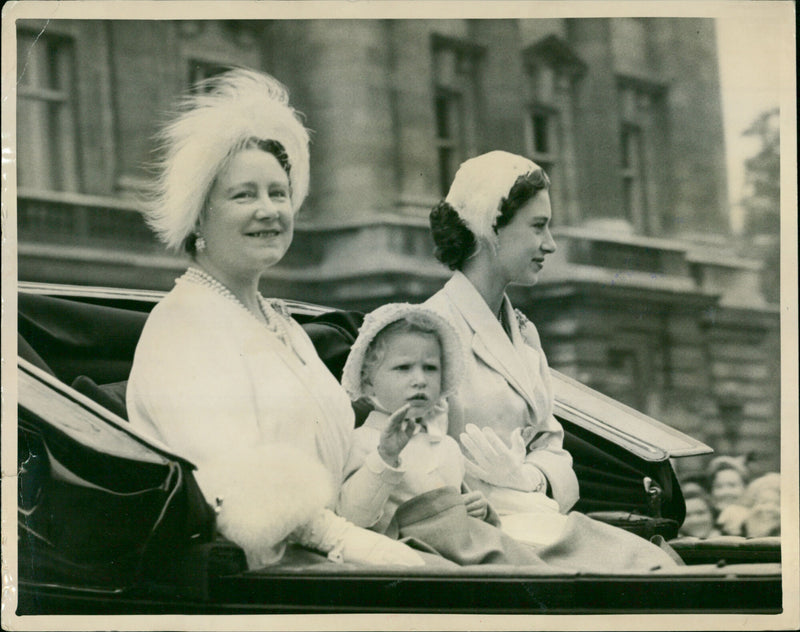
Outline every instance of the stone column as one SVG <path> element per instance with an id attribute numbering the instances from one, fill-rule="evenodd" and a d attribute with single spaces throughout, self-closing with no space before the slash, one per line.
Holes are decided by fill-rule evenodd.
<path id="1" fill-rule="evenodd" d="M 138 183 L 147 178 L 141 166 L 150 159 L 153 146 L 153 135 L 170 102 L 183 87 L 179 63 L 180 58 L 175 31 L 175 24 L 167 21 L 135 21 L 115 21 L 111 23 L 109 37 L 112 55 L 111 68 L 116 119 L 116 157 L 118 169 L 115 186 L 124 193 L 127 189 L 136 189 Z"/>
<path id="2" fill-rule="evenodd" d="M 671 141 L 672 184 L 674 204 L 669 215 L 664 218 L 666 228 L 675 234 L 690 236 L 696 232 L 726 234 L 730 231 L 727 204 L 727 180 L 719 76 L 714 21 L 709 19 L 652 20 L 654 37 L 652 44 L 655 49 L 654 57 L 661 60 L 662 72 L 668 86 L 667 111 Z"/>
<path id="3" fill-rule="evenodd" d="M 579 82 L 575 92 L 575 136 L 577 175 L 577 185 L 579 189 L 579 203 L 582 217 L 587 220 L 614 220 L 624 224 L 625 213 L 620 180 L 620 132 L 618 95 L 613 63 L 613 55 L 609 19 L 569 19 L 567 23 L 568 41 L 576 53 L 588 66 L 587 71 Z"/>
<path id="4" fill-rule="evenodd" d="M 306 125 L 313 130 L 311 146 L 311 184 L 309 198 L 304 207 L 305 216 L 324 223 L 343 223 L 368 217 L 393 209 L 396 188 L 395 143 L 390 96 L 391 80 L 386 22 L 381 20 L 310 20 L 292 22 L 284 33 L 280 23 L 272 28 L 276 41 L 270 42 L 271 56 L 277 68 L 287 68 L 285 81 L 292 91 L 293 103 L 307 115 Z"/>

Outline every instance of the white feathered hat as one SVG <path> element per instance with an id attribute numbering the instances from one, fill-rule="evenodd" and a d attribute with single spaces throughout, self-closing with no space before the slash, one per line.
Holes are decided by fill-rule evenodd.
<path id="1" fill-rule="evenodd" d="M 445 200 L 457 213 L 477 238 L 483 238 L 493 244 L 497 244 L 497 236 L 493 228 L 500 214 L 502 203 L 519 177 L 541 169 L 539 165 L 524 157 L 498 150 L 489 152 L 463 162 L 457 171 Z"/>
<path id="2" fill-rule="evenodd" d="M 441 399 L 456 391 L 461 380 L 464 368 L 463 347 L 456 331 L 444 318 L 425 306 L 406 303 L 390 303 L 378 308 L 366 316 L 344 366 L 342 376 L 342 385 L 352 399 L 357 400 L 365 396 L 362 369 L 368 348 L 377 335 L 390 324 L 400 320 L 406 320 L 436 332 L 440 342 L 442 351 L 442 374 Z"/>
<path id="3" fill-rule="evenodd" d="M 292 208 L 296 212 L 307 195 L 309 183 L 309 136 L 297 113 L 289 104 L 288 92 L 280 82 L 267 74 L 245 69 L 234 69 L 201 82 L 179 104 L 180 114 L 160 132 L 158 137 L 164 153 L 158 164 L 159 176 L 154 186 L 153 202 L 147 210 L 147 222 L 169 248 L 178 249 L 193 231 L 214 180 L 232 153 L 251 139 L 278 141 L 285 150 L 290 166 L 289 174 Z"/>

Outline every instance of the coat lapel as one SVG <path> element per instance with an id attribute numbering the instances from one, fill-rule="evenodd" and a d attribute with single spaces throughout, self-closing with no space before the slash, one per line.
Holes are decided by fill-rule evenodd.
<path id="1" fill-rule="evenodd" d="M 528 403 L 535 412 L 536 407 L 528 373 L 517 350 L 500 323 L 491 312 L 483 299 L 467 278 L 458 271 L 445 286 L 445 291 L 473 332 L 472 350 L 481 360 L 504 377 L 508 382 Z M 512 329 L 512 336 L 517 344 L 524 344 L 514 313 L 506 296 L 503 307 L 507 312 Z"/>

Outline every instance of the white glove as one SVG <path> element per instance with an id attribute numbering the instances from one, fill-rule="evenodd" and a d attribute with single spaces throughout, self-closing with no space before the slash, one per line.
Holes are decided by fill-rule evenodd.
<path id="1" fill-rule="evenodd" d="M 330 560 L 339 563 L 345 562 L 368 565 L 388 565 L 421 566 L 424 562 L 416 552 L 402 543 L 375 532 L 354 525 L 328 509 L 324 509 L 306 525 L 297 529 L 293 534 L 293 539 L 304 546 L 326 553 Z"/>
<path id="2" fill-rule="evenodd" d="M 511 444 L 510 448 L 499 438 L 492 428 L 486 427 L 481 430 L 473 424 L 467 424 L 465 432 L 460 435 L 461 442 L 468 452 L 468 456 L 465 460 L 465 468 L 467 473 L 488 483 L 501 487 L 506 487 L 527 492 L 546 490 L 546 479 L 539 469 L 525 462 L 526 448 L 520 427 L 511 432 Z"/>

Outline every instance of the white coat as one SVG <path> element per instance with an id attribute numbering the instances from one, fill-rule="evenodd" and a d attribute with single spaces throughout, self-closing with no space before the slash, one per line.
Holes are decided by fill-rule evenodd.
<path id="1" fill-rule="evenodd" d="M 553 415 L 553 395 L 548 365 L 535 327 L 527 320 L 520 322 L 507 296 L 503 297 L 504 318 L 510 326 L 510 337 L 477 290 L 463 273 L 457 271 L 441 290 L 424 303 L 443 316 L 454 326 L 466 348 L 473 352 L 467 355 L 464 379 L 455 394 L 450 397 L 450 423 L 448 433 L 457 439 L 469 423 L 482 427 L 490 426 L 509 445 L 512 430 L 521 427 L 528 446 L 526 461 L 540 469 L 547 479 L 549 489 L 561 512 L 565 513 L 578 501 L 578 482 L 572 466 L 572 457 L 563 447 L 563 429 Z M 554 504 L 541 493 L 526 493 L 499 487 L 467 477 L 470 488 L 483 491 L 499 515 L 537 511 L 537 507 L 551 511 Z"/>
<path id="2" fill-rule="evenodd" d="M 217 525 L 222 533 L 242 546 L 250 557 L 265 563 L 269 547 L 279 559 L 287 536 L 326 506 L 333 507 L 342 478 L 355 417 L 348 396 L 320 359 L 309 337 L 291 317 L 275 314 L 292 344 L 284 344 L 279 337 L 240 305 L 205 286 L 182 278 L 168 295 L 152 310 L 138 344 L 127 390 L 127 407 L 132 426 L 162 442 L 197 466 L 196 479 L 206 499 L 212 506 L 222 503 Z"/>

